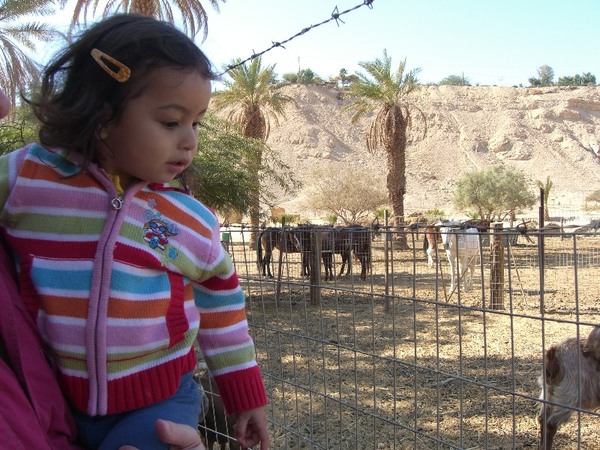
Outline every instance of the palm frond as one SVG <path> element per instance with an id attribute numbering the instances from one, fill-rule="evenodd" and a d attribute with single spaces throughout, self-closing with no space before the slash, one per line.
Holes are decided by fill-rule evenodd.
<path id="1" fill-rule="evenodd" d="M 53 2 L 50 0 L 0 0 L 0 23 L 4 23 L 8 21 L 17 21 L 32 15 L 42 16 L 46 16 L 53 13 L 55 11 L 50 6 Z"/>
<path id="2" fill-rule="evenodd" d="M 228 67 L 234 67 L 227 72 L 228 76 L 223 82 L 225 89 L 214 94 L 210 105 L 217 110 L 228 110 L 228 117 L 240 125 L 249 132 L 251 128 L 255 134 L 251 137 L 266 139 L 270 132 L 270 120 L 277 124 L 280 116 L 284 117 L 285 105 L 292 99 L 280 93 L 279 87 L 273 84 L 275 69 L 275 65 L 263 67 L 261 58 L 255 58 L 250 62 L 242 65 L 239 59 L 233 60 Z"/>
<path id="3" fill-rule="evenodd" d="M 37 42 L 49 41 L 62 36 L 62 33 L 47 24 L 35 22 L 16 24 L 12 26 L 10 25 L 1 28 L 4 37 L 13 41 L 12 43 L 6 45 L 14 45 L 16 43 L 30 50 L 35 50 Z"/>
<path id="4" fill-rule="evenodd" d="M 79 24 L 100 13 L 105 17 L 117 12 L 130 12 L 148 15 L 167 22 L 174 23 L 176 18 L 181 19 L 184 31 L 193 38 L 202 30 L 204 40 L 208 32 L 208 14 L 203 5 L 207 3 L 217 12 L 219 12 L 219 3 L 227 0 L 209 0 L 201 2 L 197 0 L 104 0 L 101 5 L 100 0 L 77 0 L 74 5 L 73 14 L 71 20 L 71 31 Z M 61 7 L 64 7 L 68 0 L 59 0 Z"/>
<path id="5" fill-rule="evenodd" d="M 51 6 L 53 2 L 49 0 L 0 0 L 0 86 L 6 93 L 15 107 L 19 91 L 25 90 L 30 83 L 37 78 L 40 69 L 31 55 L 35 50 L 37 42 L 48 41 L 62 35 L 50 25 L 34 21 L 24 22 L 24 18 L 47 15 L 52 12 Z"/>

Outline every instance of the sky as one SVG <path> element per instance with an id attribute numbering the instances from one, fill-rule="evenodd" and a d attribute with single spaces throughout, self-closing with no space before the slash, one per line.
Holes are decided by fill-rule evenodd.
<path id="1" fill-rule="evenodd" d="M 294 73 L 301 69 L 310 69 L 325 80 L 338 75 L 342 67 L 351 74 L 361 70 L 359 63 L 382 58 L 384 48 L 391 57 L 394 69 L 405 58 L 407 70 L 420 69 L 419 80 L 424 83 L 436 83 L 451 75 L 463 76 L 474 85 L 528 86 L 530 77 L 537 77 L 539 66 L 547 65 L 553 68 L 556 82 L 559 77 L 592 72 L 600 82 L 600 63 L 598 41 L 598 20 L 600 16 L 600 0 L 374 0 L 370 8 L 361 0 L 227 0 L 218 13 L 208 5 L 208 37 L 203 43 L 201 34 L 196 40 L 218 69 L 235 58 L 245 59 L 293 36 L 305 29 L 329 19 L 336 8 L 340 13 L 359 5 L 363 6 L 340 16 L 340 22 L 332 21 L 314 28 L 288 42 L 284 48 L 275 48 L 262 55 L 263 64 L 274 65 L 276 74 Z"/>
<path id="2" fill-rule="evenodd" d="M 598 42 L 598 20 L 600 16 L 600 0 L 374 0 L 369 8 L 362 0 L 228 0 L 219 4 L 219 13 L 204 1 L 208 16 L 208 38 L 203 41 L 201 32 L 195 40 L 213 62 L 218 72 L 235 58 L 246 59 L 269 48 L 276 42 L 283 42 L 304 30 L 310 29 L 284 45 L 266 52 L 262 57 L 263 64 L 274 65 L 276 74 L 295 73 L 300 69 L 310 69 L 324 80 L 337 76 L 343 67 L 350 74 L 363 71 L 358 64 L 381 58 L 386 49 L 394 68 L 406 58 L 406 70 L 419 69 L 418 80 L 423 83 L 437 83 L 451 75 L 464 76 L 472 85 L 529 86 L 529 78 L 537 77 L 540 66 L 547 65 L 554 69 L 555 78 L 591 72 L 600 83 L 600 62 Z M 67 9 L 58 18 L 68 24 L 72 10 L 67 3 Z M 320 26 L 312 27 L 331 18 L 336 9 L 341 14 L 339 22 L 332 20 Z M 47 46 L 42 58 L 52 54 Z"/>

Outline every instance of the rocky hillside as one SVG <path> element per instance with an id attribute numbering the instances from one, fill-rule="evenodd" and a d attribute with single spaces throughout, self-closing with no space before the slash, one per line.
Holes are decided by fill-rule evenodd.
<path id="1" fill-rule="evenodd" d="M 455 211 L 451 202 L 456 180 L 465 172 L 484 168 L 492 164 L 501 164 L 524 172 L 535 192 L 535 180 L 545 181 L 548 175 L 553 183 L 550 201 L 551 214 L 569 217 L 586 216 L 581 210 L 586 196 L 600 187 L 600 157 L 597 153 L 600 139 L 600 87 L 559 87 L 537 88 L 431 86 L 423 88 L 411 99 L 427 118 L 427 131 L 425 139 L 407 148 L 407 191 L 405 209 L 407 214 L 436 208 L 444 210 L 449 217 L 462 215 L 460 211 Z M 358 124 L 351 124 L 349 115 L 341 110 L 349 103 L 340 90 L 326 86 L 285 86 L 285 93 L 295 99 L 294 103 L 287 106 L 286 115 L 278 124 L 272 123 L 268 145 L 281 155 L 282 160 L 291 166 L 299 180 L 309 183 L 311 171 L 325 162 L 337 165 L 343 170 L 359 170 L 367 165 L 385 170 L 385 158 L 367 153 L 365 142 L 365 132 L 372 117 L 367 117 Z M 309 218 L 314 216 L 304 209 L 301 192 L 281 199 L 277 206 L 285 207 L 287 213 L 298 213 Z"/>

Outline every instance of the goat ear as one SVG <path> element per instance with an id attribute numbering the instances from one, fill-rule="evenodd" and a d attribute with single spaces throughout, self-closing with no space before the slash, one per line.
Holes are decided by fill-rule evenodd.
<path id="1" fill-rule="evenodd" d="M 556 357 L 556 347 L 551 347 L 546 353 L 546 381 L 550 383 L 555 385 L 561 382 L 562 376 L 559 358 Z"/>
<path id="2" fill-rule="evenodd" d="M 593 354 L 593 350 L 590 345 L 588 341 L 582 341 L 581 346 L 581 350 L 583 355 L 586 357 L 594 356 Z"/>
<path id="3" fill-rule="evenodd" d="M 590 333 L 586 340 L 583 342 L 582 349 L 584 356 L 590 356 L 599 361 L 600 361 L 600 329 L 596 326 Z"/>
<path id="4" fill-rule="evenodd" d="M 582 353 L 584 353 L 585 356 L 589 356 L 593 349 L 592 346 L 592 335 L 590 334 L 587 338 L 583 339 L 581 339 L 580 344 L 581 349 Z"/>

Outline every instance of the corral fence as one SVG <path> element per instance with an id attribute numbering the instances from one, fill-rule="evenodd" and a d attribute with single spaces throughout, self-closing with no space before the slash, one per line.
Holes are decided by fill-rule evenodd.
<path id="1" fill-rule="evenodd" d="M 423 247 L 424 234 L 422 229 L 369 228 L 370 267 L 365 280 L 360 278 L 360 262 L 353 260 L 350 274 L 339 276 L 340 256 L 334 255 L 335 278 L 329 282 L 315 275 L 316 258 L 311 258 L 312 277 L 302 277 L 302 253 L 273 253 L 273 278 L 263 276 L 257 262 L 257 245 L 251 239 L 262 231 L 235 225 L 222 228 L 223 242 L 232 258 L 247 296 L 247 314 L 269 398 L 268 414 L 273 449 L 503 449 L 538 448 L 539 377 L 543 369 L 543 355 L 550 346 L 574 335 L 584 338 L 599 321 L 598 288 L 600 261 L 600 234 L 589 228 L 510 229 L 503 226 L 481 232 L 481 245 L 471 290 L 465 292 L 459 279 L 459 288 L 450 293 L 449 262 L 440 246 L 436 263 L 429 267 Z M 596 449 L 600 442 L 597 414 L 577 407 L 570 421 L 559 429 L 555 442 L 555 449 Z"/>

